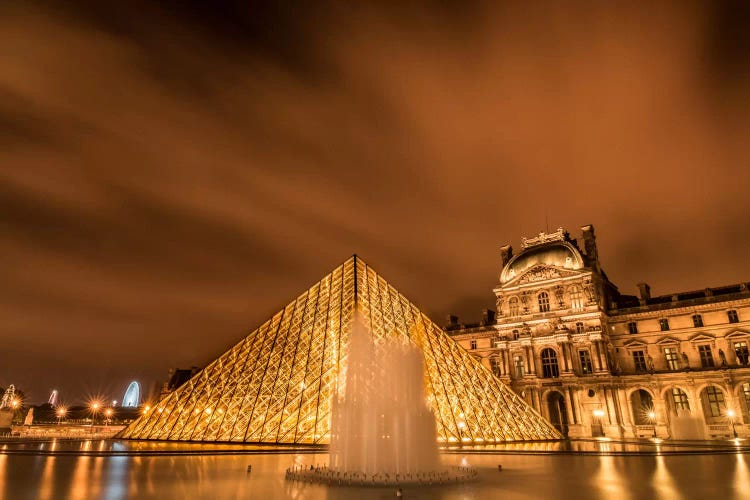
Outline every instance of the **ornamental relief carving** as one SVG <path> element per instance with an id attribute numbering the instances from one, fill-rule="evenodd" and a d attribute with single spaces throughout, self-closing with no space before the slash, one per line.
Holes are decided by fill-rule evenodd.
<path id="1" fill-rule="evenodd" d="M 561 273 L 557 270 L 553 268 L 545 267 L 538 267 L 532 269 L 524 274 L 519 280 L 519 284 L 521 284 L 548 280 L 562 277 Z"/>

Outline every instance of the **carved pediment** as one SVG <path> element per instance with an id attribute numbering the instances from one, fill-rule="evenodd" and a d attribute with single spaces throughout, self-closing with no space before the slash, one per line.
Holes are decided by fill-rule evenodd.
<path id="1" fill-rule="evenodd" d="M 556 267 L 543 265 L 538 265 L 529 269 L 522 274 L 516 277 L 509 282 L 515 285 L 538 282 L 563 278 L 571 276 L 576 276 L 580 274 L 569 270 L 561 269 Z"/>
<path id="2" fill-rule="evenodd" d="M 680 342 L 679 340 L 673 337 L 666 336 L 657 341 L 656 344 L 661 345 L 670 345 L 679 344 Z"/>
<path id="3" fill-rule="evenodd" d="M 645 348 L 648 346 L 645 342 L 638 340 L 633 339 L 624 343 L 624 347 L 628 349 L 639 348 Z"/>
<path id="4" fill-rule="evenodd" d="M 698 342 L 713 342 L 715 341 L 715 337 L 702 333 L 700 333 L 688 339 L 693 343 Z"/>
<path id="5" fill-rule="evenodd" d="M 734 330 L 734 331 L 727 333 L 725 336 L 726 339 L 744 339 L 750 336 L 750 333 L 740 330 Z"/>

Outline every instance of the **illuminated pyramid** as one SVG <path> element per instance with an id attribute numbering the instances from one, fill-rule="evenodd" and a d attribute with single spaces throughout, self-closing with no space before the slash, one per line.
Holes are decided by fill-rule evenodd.
<path id="1" fill-rule="evenodd" d="M 434 409 L 439 442 L 467 441 L 480 442 L 556 439 L 561 436 L 551 425 L 368 266 L 360 258 L 353 256 L 176 390 L 166 396 L 120 433 L 119 437 L 135 439 L 264 443 L 297 443 L 316 444 L 329 442 L 332 398 L 337 391 L 342 394 L 349 339 L 355 308 L 361 311 L 376 344 L 383 343 L 389 335 L 407 336 L 423 350 L 425 362 L 427 403 Z"/>

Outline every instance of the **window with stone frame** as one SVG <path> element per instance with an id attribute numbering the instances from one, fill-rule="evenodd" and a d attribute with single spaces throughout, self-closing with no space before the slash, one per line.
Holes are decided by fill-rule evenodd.
<path id="1" fill-rule="evenodd" d="M 729 323 L 738 323 L 739 321 L 738 314 L 736 310 L 728 310 L 727 313 Z"/>
<path id="2" fill-rule="evenodd" d="M 726 406 L 723 391 L 715 386 L 708 386 L 703 390 L 704 398 L 704 405 L 707 416 L 714 417 L 722 417 Z"/>
<path id="3" fill-rule="evenodd" d="M 492 371 L 494 375 L 498 377 L 502 375 L 501 365 L 501 361 L 499 357 L 495 356 L 491 357 L 490 358 L 490 366 Z"/>
<path id="4" fill-rule="evenodd" d="M 644 373 L 648 370 L 644 351 L 639 350 L 632 352 L 634 362 L 634 366 L 636 373 Z"/>
<path id="5" fill-rule="evenodd" d="M 628 332 L 631 334 L 637 334 L 638 332 L 637 322 L 630 322 L 627 324 L 628 330 Z"/>
<path id="6" fill-rule="evenodd" d="M 514 362 L 515 374 L 516 378 L 523 378 L 525 373 L 525 368 L 523 356 L 517 355 L 514 358 Z"/>
<path id="7" fill-rule="evenodd" d="M 750 383 L 743 383 L 741 387 L 742 391 L 742 395 L 744 402 L 744 409 L 745 423 L 748 423 L 749 419 L 750 411 Z"/>
<path id="8" fill-rule="evenodd" d="M 748 365 L 750 358 L 750 352 L 746 341 L 738 341 L 734 343 L 734 349 L 738 364 L 743 365 Z"/>
<path id="9" fill-rule="evenodd" d="M 471 340 L 470 343 L 470 349 L 473 350 L 477 349 L 477 341 L 475 340 Z"/>
<path id="10" fill-rule="evenodd" d="M 519 330 L 515 329 L 513 330 L 512 331 L 512 337 L 514 340 L 518 340 L 520 336 L 520 334 Z"/>
<path id="11" fill-rule="evenodd" d="M 549 348 L 545 348 L 541 353 L 542 370 L 542 374 L 543 378 L 555 378 L 559 377 L 559 368 L 558 364 L 557 355 L 554 349 Z"/>
<path id="12" fill-rule="evenodd" d="M 492 344 L 493 348 L 499 348 L 503 341 L 502 339 L 497 339 L 497 338 L 492 340 Z"/>
<path id="13" fill-rule="evenodd" d="M 593 373 L 593 367 L 591 358 L 590 353 L 588 349 L 583 349 L 578 351 L 581 367 L 582 375 L 588 375 Z"/>
<path id="14" fill-rule="evenodd" d="M 664 350 L 665 357 L 668 369 L 674 371 L 680 370 L 679 354 L 678 356 L 677 348 L 673 347 L 665 347 Z"/>
<path id="15" fill-rule="evenodd" d="M 687 394 L 681 389 L 677 388 L 672 388 L 671 393 L 672 399 L 674 406 L 675 410 L 690 410 Z"/>
<path id="16" fill-rule="evenodd" d="M 548 293 L 544 291 L 538 294 L 538 302 L 539 312 L 550 312 L 550 304 L 549 297 Z"/>
<path id="17" fill-rule="evenodd" d="M 701 367 L 708 368 L 715 367 L 714 359 L 713 358 L 710 345 L 706 344 L 698 345 L 698 350 L 701 362 Z"/>
<path id="18" fill-rule="evenodd" d="M 576 322 L 575 326 L 576 330 L 576 334 L 577 332 L 579 334 L 584 333 L 585 329 L 584 324 L 583 322 Z"/>
<path id="19" fill-rule="evenodd" d="M 666 318 L 661 318 L 663 319 L 659 319 L 660 330 L 663 331 L 669 331 L 670 329 L 669 320 Z"/>
<path id="20" fill-rule="evenodd" d="M 704 325 L 702 315 L 698 314 L 694 314 L 692 317 L 693 325 L 695 327 L 703 327 Z"/>
<path id="21" fill-rule="evenodd" d="M 572 309 L 582 309 L 584 306 L 583 294 L 580 287 L 574 285 L 570 289 L 570 300 Z"/>
<path id="22" fill-rule="evenodd" d="M 511 297 L 508 302 L 509 312 L 509 316 L 513 317 L 514 316 L 518 316 L 519 314 L 519 299 L 516 297 Z"/>

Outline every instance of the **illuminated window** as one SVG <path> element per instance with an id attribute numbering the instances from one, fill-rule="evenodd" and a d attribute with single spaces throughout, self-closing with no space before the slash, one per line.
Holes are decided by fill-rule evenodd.
<path id="1" fill-rule="evenodd" d="M 514 362 L 516 378 L 521 378 L 524 376 L 525 370 L 523 357 L 519 355 L 515 356 L 514 357 Z"/>
<path id="2" fill-rule="evenodd" d="M 470 349 L 475 350 L 477 347 L 477 341 L 475 340 L 471 340 L 470 343 Z"/>
<path id="3" fill-rule="evenodd" d="M 574 309 L 580 309 L 584 307 L 583 296 L 581 290 L 578 286 L 573 286 L 570 290 L 570 295 L 571 307 Z"/>
<path id="4" fill-rule="evenodd" d="M 713 367 L 715 366 L 713 357 L 712 356 L 711 347 L 708 345 L 699 345 L 698 350 L 700 357 L 702 367 L 707 368 Z"/>
<path id="5" fill-rule="evenodd" d="M 546 348 L 542 351 L 541 355 L 543 378 L 555 378 L 559 377 L 559 370 L 556 352 L 550 348 Z"/>
<path id="6" fill-rule="evenodd" d="M 748 349 L 748 345 L 746 341 L 739 341 L 734 343 L 734 348 L 738 364 L 743 365 L 747 365 L 750 359 L 750 353 Z"/>
<path id="7" fill-rule="evenodd" d="M 548 312 L 550 311 L 550 307 L 549 296 L 546 292 L 541 292 L 538 296 L 538 301 L 539 311 L 542 312 Z"/>
<path id="8" fill-rule="evenodd" d="M 516 297 L 512 297 L 509 301 L 509 316 L 518 316 L 519 314 L 519 299 Z"/>
<path id="9" fill-rule="evenodd" d="M 677 349 L 673 347 L 668 347 L 664 349 L 664 352 L 667 364 L 669 370 L 675 371 L 680 369 L 679 361 L 678 356 Z"/>
<path id="10" fill-rule="evenodd" d="M 731 310 L 727 312 L 727 314 L 729 323 L 738 323 L 739 321 L 738 314 L 736 310 Z"/>
<path id="11" fill-rule="evenodd" d="M 667 318 L 663 318 L 659 320 L 659 322 L 661 331 L 669 331 L 670 329 L 669 321 Z"/>
<path id="12" fill-rule="evenodd" d="M 584 324 L 581 322 L 577 322 L 576 325 L 576 332 L 580 334 L 580 333 L 584 333 Z"/>
<path id="13" fill-rule="evenodd" d="M 637 323 L 635 322 L 630 322 L 626 325 L 628 325 L 628 330 L 630 334 L 634 334 L 638 333 Z"/>
<path id="14" fill-rule="evenodd" d="M 643 351 L 633 351 L 634 366 L 637 373 L 643 373 L 647 371 L 647 366 L 645 356 Z"/>
<path id="15" fill-rule="evenodd" d="M 704 410 L 707 416 L 714 417 L 721 417 L 725 408 L 724 394 L 717 386 L 708 386 L 703 391 L 703 396 Z"/>
<path id="16" fill-rule="evenodd" d="M 673 388 L 671 391 L 672 398 L 675 410 L 690 410 L 688 400 L 687 394 L 682 390 L 678 388 Z"/>
<path id="17" fill-rule="evenodd" d="M 745 405 L 745 408 L 746 422 L 748 413 L 750 413 L 750 383 L 743 383 L 742 385 L 742 389 L 743 397 Z"/>
<path id="18" fill-rule="evenodd" d="M 579 358 L 581 365 L 582 374 L 585 375 L 591 374 L 593 372 L 593 368 L 589 351 L 587 350 L 579 350 Z"/>
<path id="19" fill-rule="evenodd" d="M 700 314 L 696 314 L 692 316 L 692 319 L 694 327 L 702 327 L 704 326 L 702 317 Z"/>

